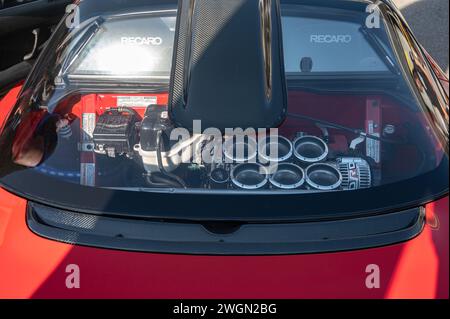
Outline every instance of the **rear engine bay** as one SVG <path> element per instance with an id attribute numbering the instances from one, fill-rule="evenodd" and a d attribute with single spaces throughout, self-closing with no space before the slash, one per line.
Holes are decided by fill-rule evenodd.
<path id="1" fill-rule="evenodd" d="M 245 131 L 242 137 L 223 134 L 220 146 L 212 149 L 211 145 L 217 146 L 217 139 L 214 143 L 206 127 L 201 134 L 193 134 L 186 138 L 173 139 L 172 133 L 177 129 L 168 116 L 168 94 L 112 94 L 96 93 L 70 96 L 57 105 L 55 112 L 68 119 L 70 124 L 60 130 L 56 152 L 44 163 L 35 169 L 44 174 L 54 176 L 88 186 L 116 188 L 156 189 L 229 190 L 263 191 L 267 190 L 308 192 L 363 189 L 397 181 L 427 170 L 427 163 L 435 164 L 437 159 L 427 158 L 426 154 L 437 155 L 431 143 L 417 143 L 421 136 L 432 135 L 424 131 L 421 126 L 411 125 L 422 120 L 406 107 L 399 107 L 397 101 L 386 95 L 366 95 L 320 94 L 298 90 L 288 92 L 288 115 L 276 133 Z M 213 161 L 204 161 L 204 150 L 214 151 Z M 274 170 L 268 169 L 275 163 Z"/>

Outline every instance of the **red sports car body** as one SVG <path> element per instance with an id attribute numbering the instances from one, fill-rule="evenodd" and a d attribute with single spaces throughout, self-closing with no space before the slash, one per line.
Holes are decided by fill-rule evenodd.
<path id="1" fill-rule="evenodd" d="M 80 28 L 64 27 L 65 16 L 27 80 L 16 85 L 0 101 L 0 298 L 137 298 L 192 299 L 408 298 L 449 299 L 448 99 L 448 78 L 417 43 L 400 14 L 388 0 L 377 5 L 385 21 L 381 33 L 360 26 L 358 18 L 379 11 L 364 11 L 368 2 L 344 0 L 329 1 L 264 1 L 256 12 L 247 2 L 240 7 L 208 7 L 208 1 L 199 0 L 191 16 L 179 1 L 126 1 L 128 5 L 119 10 L 114 1 L 102 4 L 87 0 L 80 3 Z M 246 162 L 233 157 L 231 163 L 212 167 L 192 161 L 187 164 L 175 162 L 168 151 L 161 153 L 164 133 L 180 126 L 191 132 L 190 121 L 199 117 L 222 133 L 228 120 L 231 126 L 276 127 L 292 151 L 278 162 L 297 181 L 293 184 L 274 173 L 264 178 Z M 245 47 L 252 32 L 235 33 L 239 24 L 231 18 L 240 14 L 250 20 L 260 16 L 262 50 Z M 148 47 L 163 54 L 158 63 L 141 63 Z M 148 21 L 154 29 L 165 28 L 161 36 L 136 34 Z M 318 27 L 307 30 L 305 49 L 290 40 L 301 35 L 303 25 Z M 165 60 L 167 39 L 171 39 L 170 49 L 174 49 L 173 66 Z M 203 22 L 212 11 L 224 19 L 205 26 Z M 186 24 L 192 27 L 190 48 L 183 37 Z M 284 45 L 277 35 L 282 20 Z M 197 35 L 208 35 L 208 45 L 198 40 Z M 137 133 L 115 134 L 123 127 Z M 240 49 L 220 45 L 235 41 Z M 305 155 L 318 149 L 323 157 Z M 238 56 L 223 52 L 248 52 Z M 336 49 L 334 59 L 326 55 Z M 321 17 L 314 5 L 324 10 Z M 223 156 L 228 157 L 225 141 Z M 222 174 L 231 174 L 221 181 Z"/>

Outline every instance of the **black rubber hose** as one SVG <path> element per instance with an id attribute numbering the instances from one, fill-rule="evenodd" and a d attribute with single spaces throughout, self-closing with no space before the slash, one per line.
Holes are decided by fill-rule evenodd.
<path id="1" fill-rule="evenodd" d="M 172 187 L 176 188 L 180 186 L 176 181 L 171 180 L 167 178 L 162 175 L 161 176 L 156 174 L 151 174 L 146 176 L 146 180 L 149 185 L 153 187 L 162 188 Z"/>

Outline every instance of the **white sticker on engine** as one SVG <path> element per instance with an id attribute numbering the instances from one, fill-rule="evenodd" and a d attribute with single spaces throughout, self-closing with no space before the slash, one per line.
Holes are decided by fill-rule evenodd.
<path id="1" fill-rule="evenodd" d="M 371 158 L 377 163 L 380 163 L 381 159 L 381 146 L 379 141 L 369 138 L 367 138 L 366 145 L 366 155 Z M 380 133 L 375 133 L 375 125 L 373 121 L 369 121 L 368 130 L 368 134 L 373 136 L 380 137 Z"/>
<path id="2" fill-rule="evenodd" d="M 157 105 L 158 103 L 158 98 L 155 96 L 118 96 L 117 99 L 117 106 L 122 107 L 146 107 L 150 105 Z"/>
<path id="3" fill-rule="evenodd" d="M 83 113 L 82 118 L 82 136 L 83 142 L 88 142 L 92 141 L 93 137 L 93 133 L 95 129 L 96 123 L 96 114 L 94 113 Z"/>
<path id="4" fill-rule="evenodd" d="M 161 119 L 168 119 L 169 117 L 169 113 L 167 112 L 162 112 L 161 115 Z"/>
<path id="5" fill-rule="evenodd" d="M 95 186 L 96 165 L 93 163 L 81 163 L 80 172 L 81 173 L 80 180 L 80 184 L 86 186 Z"/>

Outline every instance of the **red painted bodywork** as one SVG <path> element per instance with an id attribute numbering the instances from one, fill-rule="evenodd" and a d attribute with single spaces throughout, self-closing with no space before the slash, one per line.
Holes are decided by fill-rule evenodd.
<path id="1" fill-rule="evenodd" d="M 427 225 L 418 237 L 405 243 L 379 248 L 337 253 L 285 256 L 241 257 L 191 256 L 125 252 L 68 245 L 42 238 L 32 233 L 26 225 L 26 201 L 0 188 L 0 298 L 230 298 L 449 298 L 449 197 L 427 205 Z M 80 267 L 80 289 L 66 289 L 66 267 L 74 263 Z M 380 289 L 370 289 L 366 288 L 366 267 L 372 264 L 378 265 L 380 269 Z M 18 91 L 17 87 L 0 102 L 0 124 L 14 103 Z"/>
<path id="2" fill-rule="evenodd" d="M 229 298 L 448 298 L 449 294 L 449 201 L 448 197 L 427 206 L 428 224 L 420 236 L 406 243 L 380 248 L 349 252 L 309 255 L 253 257 L 225 257 L 172 255 L 124 252 L 67 245 L 38 237 L 28 229 L 25 220 L 26 201 L 0 189 L 0 298 Z M 367 289 L 366 284 L 366 267 L 374 263 L 380 267 L 381 289 Z M 80 289 L 68 289 L 65 284 L 67 276 L 66 267 L 74 263 L 80 267 Z"/>

